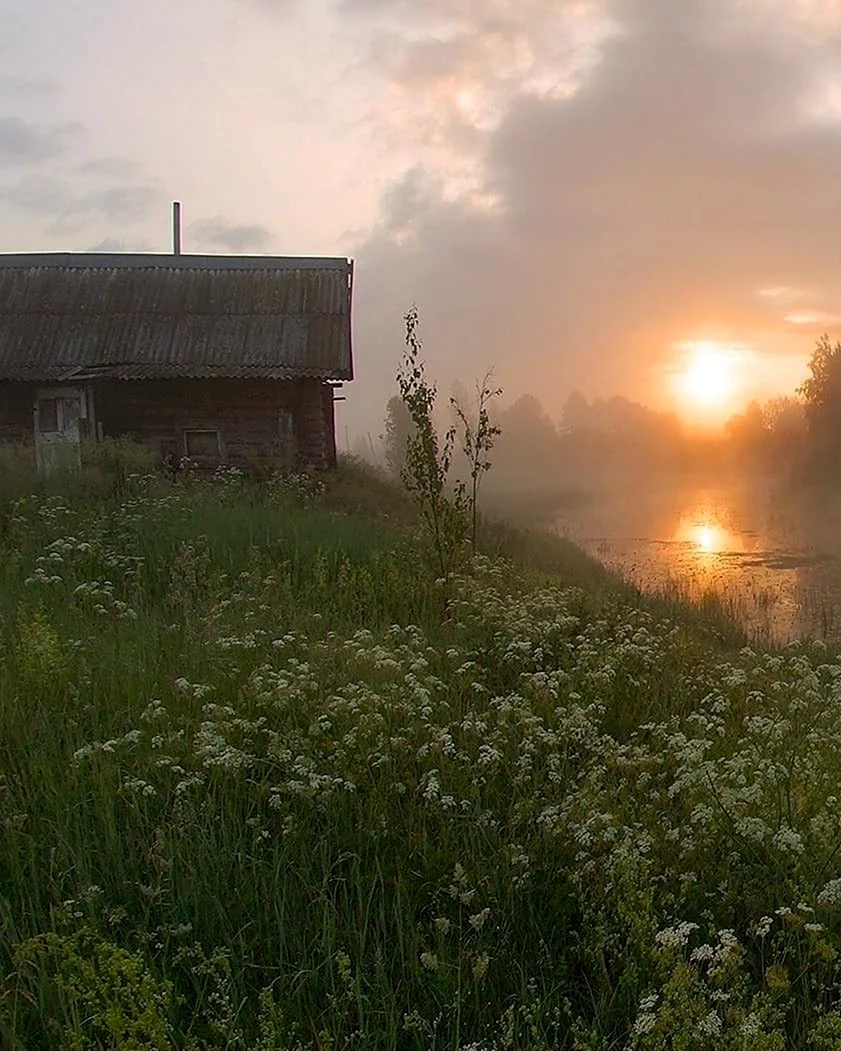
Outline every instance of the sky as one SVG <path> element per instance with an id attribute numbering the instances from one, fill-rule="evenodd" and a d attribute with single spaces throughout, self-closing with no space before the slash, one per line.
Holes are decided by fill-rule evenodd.
<path id="1" fill-rule="evenodd" d="M 620 394 L 701 422 L 740 409 L 752 398 L 793 392 L 820 333 L 841 336 L 841 0 L 178 0 L 0 0 L 0 251 L 168 251 L 171 246 L 170 201 L 183 201 L 185 252 L 350 256 L 355 259 L 355 381 L 347 387 L 339 428 L 346 434 L 378 433 L 403 346 L 403 314 L 417 303 L 429 372 L 445 393 L 456 378 L 469 386 L 491 367 L 508 400 L 535 393 L 555 420 L 573 389 L 591 398 Z"/>

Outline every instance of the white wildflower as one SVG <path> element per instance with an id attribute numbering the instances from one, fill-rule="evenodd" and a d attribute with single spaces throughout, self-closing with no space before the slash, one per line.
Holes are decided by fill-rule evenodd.
<path id="1" fill-rule="evenodd" d="M 799 855 L 803 853 L 805 848 L 802 838 L 798 832 L 788 826 L 781 826 L 772 838 L 772 844 L 784 853 Z"/>
<path id="2" fill-rule="evenodd" d="M 122 784 L 123 790 L 132 794 L 149 797 L 157 795 L 156 789 L 148 782 L 139 778 L 125 778 Z"/>
<path id="3" fill-rule="evenodd" d="M 771 929 L 773 924 L 773 918 L 767 915 L 762 917 L 754 926 L 752 932 L 757 938 L 765 938 Z"/>
<path id="4" fill-rule="evenodd" d="M 656 1025 L 657 1021 L 656 1009 L 659 998 L 658 994 L 655 993 L 643 998 L 639 1006 L 639 1011 L 632 1029 L 632 1035 L 637 1036 L 642 1036 L 652 1031 Z"/>
<path id="5" fill-rule="evenodd" d="M 656 942 L 662 949 L 671 948 L 681 948 L 686 945 L 691 934 L 698 929 L 698 925 L 692 922 L 685 921 L 673 927 L 664 928 L 658 932 L 655 937 Z"/>
<path id="6" fill-rule="evenodd" d="M 469 917 L 469 923 L 474 930 L 481 930 L 490 914 L 491 909 L 486 907 L 478 913 Z"/>
<path id="7" fill-rule="evenodd" d="M 711 1011 L 697 1024 L 697 1029 L 698 1033 L 704 1036 L 717 1036 L 721 1034 L 723 1028 L 721 1019 L 715 1011 Z"/>
<path id="8" fill-rule="evenodd" d="M 819 893 L 817 897 L 818 903 L 822 905 L 834 906 L 841 905 L 841 879 L 835 879 L 828 882 Z"/>

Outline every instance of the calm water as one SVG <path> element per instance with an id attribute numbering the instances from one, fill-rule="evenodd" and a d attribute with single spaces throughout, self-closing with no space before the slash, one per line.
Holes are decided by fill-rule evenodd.
<path id="1" fill-rule="evenodd" d="M 764 490 L 731 488 L 681 490 L 642 495 L 632 492 L 595 501 L 560 515 L 555 528 L 643 589 L 677 588 L 694 597 L 715 592 L 756 637 L 786 641 L 807 635 L 841 643 L 841 508 L 794 502 Z"/>

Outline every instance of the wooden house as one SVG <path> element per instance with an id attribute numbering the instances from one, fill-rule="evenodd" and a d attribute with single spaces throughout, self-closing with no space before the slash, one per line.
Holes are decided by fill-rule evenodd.
<path id="1" fill-rule="evenodd" d="M 125 436 L 145 445 L 163 460 L 193 459 L 207 466 L 223 463 L 247 469 L 329 467 L 336 462 L 334 390 L 353 376 L 351 324 L 353 262 L 343 258 L 238 257 L 189 255 L 24 254 L 0 256 L 0 441 L 34 440 L 40 465 L 48 468 L 60 458 L 78 459 L 82 442 Z"/>

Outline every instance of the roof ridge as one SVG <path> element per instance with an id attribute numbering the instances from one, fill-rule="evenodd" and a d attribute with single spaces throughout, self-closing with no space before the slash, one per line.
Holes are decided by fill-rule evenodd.
<path id="1" fill-rule="evenodd" d="M 20 253 L 0 254 L 0 268 L 131 269 L 148 269 L 289 270 L 330 270 L 343 269 L 349 272 L 354 262 L 348 257 L 272 256 L 232 256 L 201 254 L 133 253 L 81 253 Z"/>

